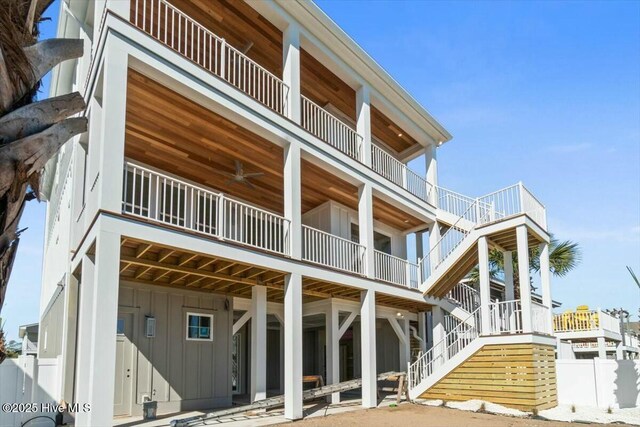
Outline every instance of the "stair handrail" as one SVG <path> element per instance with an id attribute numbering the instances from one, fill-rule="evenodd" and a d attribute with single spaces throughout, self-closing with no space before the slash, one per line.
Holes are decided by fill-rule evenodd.
<path id="1" fill-rule="evenodd" d="M 479 293 L 476 289 L 466 283 L 460 282 L 450 290 L 446 297 L 453 302 L 468 312 L 472 312 L 474 310 L 479 306 L 480 302 L 479 303 L 480 298 Z"/>
<path id="2" fill-rule="evenodd" d="M 434 373 L 436 366 L 433 364 L 440 359 L 442 363 L 454 356 L 480 335 L 480 306 L 478 308 L 440 340 L 432 346 L 432 348 L 425 352 L 413 363 L 409 363 L 407 372 L 408 378 L 408 385 L 410 389 L 416 387 L 422 381 Z M 474 322 L 470 322 L 473 317 Z"/>

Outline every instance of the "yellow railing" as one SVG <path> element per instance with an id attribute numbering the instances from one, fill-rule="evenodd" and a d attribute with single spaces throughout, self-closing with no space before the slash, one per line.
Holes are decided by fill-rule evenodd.
<path id="1" fill-rule="evenodd" d="M 554 331 L 557 332 L 584 331 L 596 330 L 600 328 L 600 323 L 599 312 L 586 310 L 584 311 L 578 310 L 576 311 L 563 313 L 554 315 L 553 321 Z"/>

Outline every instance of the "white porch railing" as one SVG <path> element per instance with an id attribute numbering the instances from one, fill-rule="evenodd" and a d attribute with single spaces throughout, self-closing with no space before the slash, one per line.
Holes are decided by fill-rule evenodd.
<path id="1" fill-rule="evenodd" d="M 221 78 L 278 113 L 285 114 L 286 104 L 289 88 L 282 80 L 230 45 L 223 39 L 165 0 L 132 0 L 134 7 L 131 18 L 132 23 L 156 39 L 215 75 Z"/>
<path id="2" fill-rule="evenodd" d="M 436 206 L 440 209 L 456 215 L 474 223 L 477 222 L 476 211 L 475 209 L 469 209 L 477 200 L 439 186 L 434 189 L 436 196 Z"/>
<path id="3" fill-rule="evenodd" d="M 418 288 L 418 265 L 407 260 L 375 250 L 374 254 L 375 274 L 376 279 L 395 284 L 414 288 Z"/>
<path id="4" fill-rule="evenodd" d="M 381 148 L 374 144 L 371 145 L 371 154 L 372 160 L 371 165 L 372 169 L 390 181 L 403 188 L 417 197 L 425 201 L 430 202 L 430 194 L 433 187 L 424 178 L 409 168 L 402 162 L 391 155 Z"/>
<path id="5" fill-rule="evenodd" d="M 290 255 L 290 220 L 268 211 L 231 199 L 223 194 L 195 185 L 133 163 L 125 163 L 122 211 L 126 213 L 225 240 L 229 240 L 260 249 L 287 255 Z"/>
<path id="6" fill-rule="evenodd" d="M 499 301 L 490 303 L 489 307 L 490 319 L 490 326 L 491 330 L 487 334 L 508 334 L 523 333 L 522 315 L 521 304 L 519 300 L 514 300 L 510 301 Z"/>
<path id="7" fill-rule="evenodd" d="M 620 324 L 618 319 L 600 310 L 577 310 L 575 311 L 553 315 L 553 328 L 555 332 L 577 332 L 599 330 L 606 330 L 620 334 Z"/>
<path id="8" fill-rule="evenodd" d="M 480 310 L 476 309 L 465 321 L 461 322 L 447 334 L 441 341 L 434 343 L 433 347 L 423 354 L 413 363 L 408 366 L 408 385 L 410 389 L 417 386 L 436 371 L 438 367 L 454 356 L 463 349 L 480 335 Z"/>
<path id="9" fill-rule="evenodd" d="M 480 305 L 480 296 L 478 291 L 472 287 L 464 283 L 458 283 L 455 287 L 450 290 L 446 297 L 465 310 L 470 313 L 476 310 Z"/>
<path id="10" fill-rule="evenodd" d="M 362 137 L 353 129 L 348 125 L 306 97 L 301 95 L 301 124 L 303 128 L 325 142 L 351 157 L 362 162 Z"/>
<path id="11" fill-rule="evenodd" d="M 302 256 L 303 260 L 358 274 L 364 274 L 364 260 L 366 248 L 360 244 L 302 224 L 302 244 L 303 252 Z"/>
<path id="12" fill-rule="evenodd" d="M 532 328 L 533 332 L 537 332 L 545 334 L 552 334 L 552 328 L 550 322 L 549 308 L 539 303 L 532 301 L 531 304 Z"/>

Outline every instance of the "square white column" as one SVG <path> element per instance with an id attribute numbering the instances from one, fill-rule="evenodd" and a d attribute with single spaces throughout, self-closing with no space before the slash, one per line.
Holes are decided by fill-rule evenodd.
<path id="1" fill-rule="evenodd" d="M 523 333 L 528 333 L 532 332 L 531 295 L 529 264 L 529 255 L 527 230 L 526 226 L 522 225 L 516 228 L 517 242 L 518 269 L 519 273 L 519 284 Z"/>
<path id="2" fill-rule="evenodd" d="M 375 277 L 375 270 L 373 219 L 373 201 L 372 188 L 371 184 L 366 183 L 359 187 L 359 201 L 358 206 L 359 228 L 359 243 L 366 248 L 365 255 L 365 272 L 368 277 Z"/>
<path id="3" fill-rule="evenodd" d="M 370 117 L 370 90 L 369 86 L 365 84 L 358 89 L 356 93 L 356 129 L 358 134 L 362 137 L 361 156 L 362 156 L 360 160 L 367 166 L 371 166 L 372 154 L 371 120 Z"/>
<path id="4" fill-rule="evenodd" d="M 366 408 L 373 408 L 377 406 L 377 377 L 376 354 L 376 321 L 375 292 L 372 290 L 363 290 L 361 293 L 361 310 L 360 314 L 361 330 L 361 364 L 362 386 L 362 406 Z"/>
<path id="5" fill-rule="evenodd" d="M 429 261 L 431 268 L 431 272 L 436 267 L 439 261 L 440 257 L 440 249 L 437 243 L 441 240 L 440 224 L 436 221 L 430 226 L 429 231 L 429 251 L 428 253 L 430 258 Z M 423 277 L 423 281 L 424 279 L 427 277 Z"/>
<path id="6" fill-rule="evenodd" d="M 124 164 L 127 86 L 128 64 L 128 56 L 124 48 L 123 42 L 116 38 L 109 39 L 105 52 L 102 97 L 102 122 L 95 140 L 91 140 L 90 144 L 98 143 L 100 147 L 96 186 L 98 197 L 98 208 L 117 213 L 122 213 L 122 196 Z"/>
<path id="7" fill-rule="evenodd" d="M 265 399 L 266 397 L 266 367 L 267 315 L 267 288 L 264 286 L 254 286 L 252 289 L 251 312 L 251 373 L 250 396 L 252 402 Z"/>
<path id="8" fill-rule="evenodd" d="M 295 22 L 290 22 L 283 34 L 283 81 L 288 87 L 288 93 L 285 94 L 286 106 L 285 110 L 287 117 L 296 123 L 301 124 L 301 91 L 300 87 L 301 81 L 300 52 L 300 30 L 299 25 Z"/>
<path id="9" fill-rule="evenodd" d="M 300 148 L 297 143 L 291 142 L 284 150 L 284 191 L 284 217 L 290 220 L 289 241 L 291 257 L 295 259 L 301 259 L 302 255 L 302 229 L 301 206 L 301 167 Z"/>
<path id="10" fill-rule="evenodd" d="M 326 343 L 326 368 L 327 372 L 326 385 L 335 384 L 340 383 L 339 358 L 339 339 L 340 341 L 339 331 L 340 327 L 339 322 L 339 310 L 334 304 L 332 300 L 330 300 L 330 306 L 325 313 L 326 325 L 325 335 Z M 333 393 L 330 397 L 331 403 L 335 404 L 340 402 L 340 393 Z"/>
<path id="11" fill-rule="evenodd" d="M 425 148 L 425 166 L 427 186 L 428 186 L 427 191 L 430 191 L 429 201 L 432 205 L 436 206 L 438 201 L 438 197 L 437 190 L 433 187 L 437 187 L 438 183 L 437 160 L 437 154 L 436 152 L 437 148 L 435 144 L 431 144 Z"/>
<path id="12" fill-rule="evenodd" d="M 90 340 L 90 354 L 88 362 L 88 370 L 78 372 L 78 385 L 82 384 L 81 390 L 87 390 L 84 394 L 77 393 L 76 400 L 80 403 L 87 403 L 91 405 L 91 412 L 78 412 L 75 424 L 96 426 L 111 425 L 113 421 L 116 357 L 116 328 L 118 308 L 118 302 L 120 254 L 120 235 L 112 232 L 100 231 L 97 236 L 95 248 L 94 281 L 85 285 L 93 287 L 91 298 L 91 326 L 89 330 L 84 329 L 89 335 L 83 335 L 80 340 Z M 83 366 L 87 365 L 83 360 Z"/>
<path id="13" fill-rule="evenodd" d="M 426 322 L 426 312 L 418 312 L 418 334 L 422 341 L 420 343 L 420 349 L 423 353 L 427 351 L 427 335 L 426 331 L 427 327 Z"/>
<path id="14" fill-rule="evenodd" d="M 503 259 L 505 286 L 505 301 L 513 301 L 515 298 L 514 286 L 513 269 L 513 260 L 511 251 L 503 251 Z"/>
<path id="15" fill-rule="evenodd" d="M 444 316 L 444 310 L 439 306 L 432 306 L 431 310 L 432 318 L 432 332 L 433 358 L 435 366 L 442 364 L 446 361 L 446 351 L 445 344 L 443 341 L 446 335 L 446 332 Z"/>
<path id="16" fill-rule="evenodd" d="M 490 313 L 490 284 L 489 261 L 488 242 L 486 237 L 482 236 L 478 240 L 479 273 L 480 303 L 481 334 L 486 335 L 491 334 Z"/>
<path id="17" fill-rule="evenodd" d="M 284 303 L 284 328 L 285 342 L 284 346 L 285 358 L 285 388 L 284 392 L 285 396 L 284 411 L 285 418 L 292 420 L 303 418 L 302 355 L 302 277 L 300 274 L 292 273 L 285 276 Z"/>
<path id="18" fill-rule="evenodd" d="M 402 371 L 406 370 L 411 360 L 411 350 L 410 345 L 411 341 L 410 332 L 410 326 L 409 319 L 405 317 L 404 319 L 400 319 L 399 323 L 400 323 L 402 329 L 404 340 L 401 344 L 400 358 L 401 362 L 400 370 Z"/>
<path id="19" fill-rule="evenodd" d="M 542 304 L 548 308 L 546 324 L 547 332 L 551 334 L 553 331 L 552 324 L 553 326 L 553 309 L 551 291 L 551 277 L 549 255 L 549 244 L 545 242 L 540 245 L 540 274 L 541 286 Z"/>
<path id="20" fill-rule="evenodd" d="M 597 338 L 598 350 L 598 357 L 602 359 L 606 359 L 606 342 L 604 337 L 599 337 Z"/>

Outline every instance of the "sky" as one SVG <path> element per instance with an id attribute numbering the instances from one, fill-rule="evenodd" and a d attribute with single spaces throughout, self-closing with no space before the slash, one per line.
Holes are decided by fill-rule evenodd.
<path id="1" fill-rule="evenodd" d="M 636 316 L 640 305 L 640 291 L 626 271 L 627 264 L 640 276 L 640 2 L 591 1 L 541 2 L 357 1 L 320 0 L 316 3 L 377 61 L 454 136 L 438 150 L 439 184 L 470 196 L 480 196 L 521 181 L 546 205 L 550 231 L 559 239 L 578 242 L 582 250 L 582 263 L 565 278 L 552 278 L 552 295 L 567 309 L 586 304 L 593 308 L 623 307 Z M 18 325 L 38 321 L 39 297 L 45 210 L 44 203 L 29 202 L 20 226 L 29 228 L 23 235 L 2 315 L 9 338 L 16 338 Z M 52 37 L 59 1 L 48 10 L 54 21 L 43 24 L 43 37 Z M 414 162 L 411 167 L 424 174 L 423 162 Z M 49 91 L 45 81 L 43 95 Z"/>

